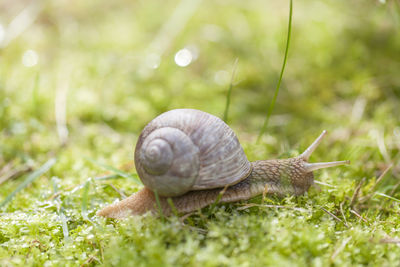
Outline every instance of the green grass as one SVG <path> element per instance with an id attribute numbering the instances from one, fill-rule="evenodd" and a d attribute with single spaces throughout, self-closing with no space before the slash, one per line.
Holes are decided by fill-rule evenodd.
<path id="1" fill-rule="evenodd" d="M 369 265 L 378 266 L 397 266 L 400 261 L 400 75 L 399 5 L 393 0 L 381 5 L 378 1 L 294 1 L 289 57 L 276 103 L 265 132 L 257 145 L 256 140 L 266 116 L 266 110 L 273 96 L 280 76 L 287 37 L 289 1 L 205 1 L 193 3 L 185 1 L 116 1 L 43 2 L 35 20 L 26 30 L 0 50 L 0 182 L 0 203 L 6 203 L 0 209 L 0 266 L 105 265 L 124 266 L 283 266 Z M 324 129 L 328 130 L 327 137 L 311 157 L 311 161 L 351 160 L 352 165 L 315 172 L 319 188 L 313 187 L 305 196 L 280 198 L 261 196 L 246 202 L 209 207 L 186 217 L 156 218 L 148 215 L 120 221 L 97 218 L 96 211 L 106 205 L 140 190 L 133 162 L 133 149 L 141 130 L 153 118 L 164 111 L 182 107 L 200 109 L 228 120 L 241 142 L 249 160 L 292 157 L 302 152 Z M 0 9 L 0 22 L 5 28 L 23 8 L 17 1 L 7 1 Z M 199 55 L 188 67 L 178 67 L 174 61 L 175 54 L 186 47 Z M 22 59 L 26 50 L 34 50 L 38 56 L 38 64 L 32 67 L 23 66 Z M 227 106 L 227 92 L 231 85 L 228 113 L 224 112 Z M 232 81 L 233 63 L 237 57 L 238 64 Z M 184 26 L 177 32 L 170 32 L 173 25 Z"/>
<path id="2" fill-rule="evenodd" d="M 259 143 L 268 126 L 269 121 L 271 116 L 274 109 L 277 98 L 281 84 L 284 72 L 286 66 L 289 48 L 290 42 L 292 25 L 293 7 L 293 2 L 294 1 L 290 0 L 289 14 L 288 19 L 288 27 L 286 44 L 283 62 L 277 85 L 272 99 L 268 107 L 267 114 L 264 122 L 260 130 L 259 134 L 257 138 L 257 144 Z"/>

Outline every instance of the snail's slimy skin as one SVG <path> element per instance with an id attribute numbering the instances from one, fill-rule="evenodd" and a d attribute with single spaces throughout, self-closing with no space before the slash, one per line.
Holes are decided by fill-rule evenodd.
<path id="1" fill-rule="evenodd" d="M 264 193 L 282 196 L 291 194 L 300 195 L 306 192 L 313 183 L 313 173 L 306 170 L 305 165 L 306 161 L 300 157 L 295 158 L 278 160 L 265 160 L 252 162 L 252 171 L 248 178 L 238 183 L 227 188 L 220 198 L 219 203 L 226 203 L 247 200 Z M 146 188 L 119 202 L 106 207 L 98 212 L 97 215 L 112 218 L 120 219 L 132 215 L 141 215 L 147 212 L 158 213 L 159 211 L 154 193 L 148 189 Z M 216 202 L 220 193 L 223 189 L 219 188 L 207 190 L 192 191 L 180 196 L 171 198 L 175 208 L 181 214 L 192 212 L 205 207 Z M 166 197 L 159 197 L 160 204 L 163 214 L 167 216 L 172 214 L 172 209 Z"/>

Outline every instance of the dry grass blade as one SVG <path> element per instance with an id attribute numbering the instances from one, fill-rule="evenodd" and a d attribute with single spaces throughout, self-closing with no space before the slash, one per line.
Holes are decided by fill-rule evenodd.
<path id="1" fill-rule="evenodd" d="M 377 186 L 383 179 L 389 170 L 392 168 L 393 164 L 389 164 L 385 169 L 380 175 L 376 181 L 374 185 L 371 189 L 371 193 L 364 197 L 363 196 L 362 202 L 365 202 L 372 198 L 376 193 L 374 193 L 377 187 Z"/>
<path id="2" fill-rule="evenodd" d="M 13 179 L 19 177 L 24 174 L 32 170 L 32 167 L 28 165 L 22 165 L 24 166 L 20 166 L 15 169 L 10 170 L 6 172 L 2 175 L 0 177 L 0 185 L 5 182 L 11 179 Z"/>
<path id="3" fill-rule="evenodd" d="M 188 213 L 180 217 L 179 219 L 182 223 L 191 216 L 197 212 L 190 212 L 192 213 Z"/>
<path id="4" fill-rule="evenodd" d="M 107 185 L 109 186 L 120 195 L 121 199 L 125 199 L 127 197 L 122 191 L 117 189 L 114 185 L 110 183 L 110 184 Z"/>
<path id="5" fill-rule="evenodd" d="M 329 187 L 336 188 L 336 186 L 326 183 L 316 180 L 314 180 L 314 183 L 320 185 L 328 186 Z"/>
<path id="6" fill-rule="evenodd" d="M 248 203 L 250 204 L 246 204 L 241 207 L 237 208 L 237 210 L 244 210 L 253 207 L 257 207 L 274 208 L 278 208 L 289 209 L 303 212 L 308 210 L 305 209 L 293 207 L 280 205 L 276 205 L 264 204 Z"/>
<path id="7" fill-rule="evenodd" d="M 393 166 L 392 162 L 391 164 L 389 164 L 381 174 L 376 181 L 376 182 L 373 188 L 372 189 L 373 192 L 374 190 L 377 186 L 383 179 L 387 173 Z"/>
<path id="8" fill-rule="evenodd" d="M 350 209 L 351 214 L 352 213 L 362 220 L 367 223 L 368 223 L 370 222 L 355 211 L 352 209 Z"/>
<path id="9" fill-rule="evenodd" d="M 265 200 L 266 195 L 268 191 L 268 185 L 267 184 L 264 186 L 264 190 L 263 191 L 261 204 L 263 205 Z"/>
<path id="10" fill-rule="evenodd" d="M 96 262 L 101 263 L 100 260 L 93 255 L 89 257 L 85 262 L 80 265 L 80 267 L 86 266 L 90 266 L 93 261 L 98 261 Z"/>
<path id="11" fill-rule="evenodd" d="M 332 213 L 325 209 L 326 208 L 321 207 L 322 210 L 326 213 L 332 217 L 336 220 L 342 223 L 347 227 L 349 227 L 342 221 L 344 220 L 342 220 Z"/>
<path id="12" fill-rule="evenodd" d="M 398 238 L 384 237 L 386 238 L 382 238 L 379 242 L 385 244 L 400 244 L 400 239 Z"/>
<path id="13" fill-rule="evenodd" d="M 357 186 L 354 192 L 350 203 L 350 207 L 354 207 L 353 206 L 356 202 L 358 198 L 360 190 L 365 181 L 365 177 L 364 177 Z"/>
<path id="14" fill-rule="evenodd" d="M 400 182 L 399 182 L 396 184 L 395 185 L 389 194 L 389 195 L 393 195 L 399 187 L 400 186 Z"/>
<path id="15" fill-rule="evenodd" d="M 13 165 L 14 165 L 14 161 L 11 161 L 9 162 L 3 166 L 0 170 L 0 176 L 4 176 L 3 175 L 11 170 Z M 0 161 L 1 164 L 4 164 L 2 163 L 4 162 Z M 1 161 L 1 157 L 0 159 Z"/>

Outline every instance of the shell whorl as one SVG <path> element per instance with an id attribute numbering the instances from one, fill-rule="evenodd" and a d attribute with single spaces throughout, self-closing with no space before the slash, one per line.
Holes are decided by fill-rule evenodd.
<path id="1" fill-rule="evenodd" d="M 157 175 L 164 174 L 168 169 L 172 163 L 173 157 L 173 152 L 170 144 L 166 141 L 160 138 L 151 141 L 144 150 L 143 156 L 143 160 L 144 168 L 148 173 Z"/>
<path id="2" fill-rule="evenodd" d="M 177 196 L 193 190 L 211 189 L 235 184 L 246 178 L 251 171 L 251 166 L 234 132 L 220 119 L 210 114 L 198 110 L 186 109 L 179 109 L 166 112 L 155 118 L 145 127 L 140 136 L 135 151 L 135 164 L 138 174 L 145 186 L 163 196 Z"/>
<path id="3" fill-rule="evenodd" d="M 195 182 L 198 175 L 199 165 L 199 151 L 197 147 L 185 133 L 178 129 L 169 127 L 164 127 L 155 130 L 150 133 L 144 141 L 140 148 L 138 155 L 138 161 L 141 164 L 136 164 L 138 169 L 139 176 L 145 185 L 164 196 L 175 196 L 181 194 L 190 190 Z"/>

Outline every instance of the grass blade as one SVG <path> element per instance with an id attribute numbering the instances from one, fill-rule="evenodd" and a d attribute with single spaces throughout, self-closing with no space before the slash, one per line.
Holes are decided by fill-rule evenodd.
<path id="1" fill-rule="evenodd" d="M 225 193 L 229 186 L 230 185 L 226 185 L 219 193 L 216 199 L 212 205 L 211 204 L 209 211 L 210 209 L 210 213 L 214 213 L 214 210 L 215 208 L 218 204 Z"/>
<path id="2" fill-rule="evenodd" d="M 223 119 L 225 123 L 228 123 L 228 115 L 230 103 L 232 88 L 233 88 L 233 84 L 235 73 L 237 68 L 238 58 L 236 58 L 235 62 L 234 62 L 231 79 L 230 84 L 228 91 L 226 100 L 226 104 L 224 114 Z"/>
<path id="3" fill-rule="evenodd" d="M 169 205 L 173 213 L 176 217 L 179 217 L 179 214 L 171 198 L 169 198 L 171 197 L 167 198 L 167 202 Z"/>
<path id="4" fill-rule="evenodd" d="M 400 199 L 395 198 L 391 196 L 387 195 L 386 194 L 377 192 L 376 195 L 382 196 L 395 201 L 400 202 Z"/>
<path id="5" fill-rule="evenodd" d="M 61 223 L 64 239 L 66 242 L 69 238 L 69 231 L 67 221 L 67 219 L 64 213 L 64 208 L 63 210 L 62 204 L 63 204 L 59 196 L 59 191 L 58 178 L 53 177 L 51 181 L 52 182 L 53 192 L 53 196 L 55 196 L 53 199 L 54 203 L 56 203 L 58 215 Z"/>
<path id="6" fill-rule="evenodd" d="M 59 217 L 62 225 L 62 229 L 64 238 L 64 240 L 68 240 L 69 238 L 69 231 L 67 221 L 67 219 L 62 209 L 61 209 L 59 213 Z"/>
<path id="7" fill-rule="evenodd" d="M 111 174 L 113 175 L 108 175 L 97 177 L 92 180 L 96 181 L 104 181 L 116 179 L 121 178 L 121 176 L 117 174 Z"/>
<path id="8" fill-rule="evenodd" d="M 8 203 L 14 198 L 17 193 L 24 189 L 35 180 L 39 177 L 46 172 L 55 164 L 56 160 L 57 159 L 54 158 L 50 159 L 38 169 L 32 173 L 12 192 L 0 203 L 0 208 L 4 206 Z"/>
<path id="9" fill-rule="evenodd" d="M 131 174 L 120 170 L 114 167 L 97 161 L 93 159 L 88 157 L 83 157 L 87 160 L 93 164 L 101 167 L 102 168 L 115 173 L 125 178 L 131 179 L 133 181 L 139 185 L 143 185 L 142 184 L 139 178 L 135 175 L 135 176 Z"/>
<path id="10" fill-rule="evenodd" d="M 287 60 L 288 51 L 290 42 L 292 23 L 292 22 L 293 1 L 291 0 L 290 1 L 289 20 L 288 27 L 287 39 L 284 58 L 280 75 L 278 83 L 272 100 L 269 106 L 265 120 L 263 125 L 257 138 L 256 144 L 257 143 L 258 144 L 262 136 L 265 132 L 269 122 L 270 117 L 274 108 L 279 91 L 282 79 L 286 64 Z"/>
<path id="11" fill-rule="evenodd" d="M 158 210 L 159 210 L 159 214 L 162 220 L 164 221 L 165 218 L 163 212 L 160 201 L 159 196 L 156 190 L 154 190 L 155 197 Z"/>
<path id="12" fill-rule="evenodd" d="M 83 187 L 82 198 L 81 210 L 81 214 L 84 219 L 88 221 L 90 221 L 88 217 L 88 209 L 89 195 L 88 197 L 90 182 L 91 178 L 89 178 L 85 183 Z"/>

